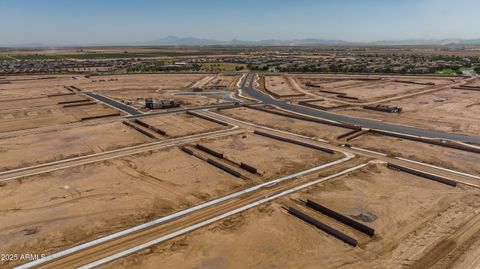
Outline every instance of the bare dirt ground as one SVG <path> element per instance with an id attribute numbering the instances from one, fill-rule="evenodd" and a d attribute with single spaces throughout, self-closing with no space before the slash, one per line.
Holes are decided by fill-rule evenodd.
<path id="1" fill-rule="evenodd" d="M 128 88 L 134 89 L 153 88 L 157 89 L 172 88 L 188 88 L 190 85 L 206 76 L 205 74 L 130 74 L 128 75 L 119 75 L 97 76 L 90 77 L 89 79 L 77 80 L 76 83 L 72 84 L 84 90 L 112 90 Z"/>
<path id="2" fill-rule="evenodd" d="M 400 106 L 404 109 L 400 114 L 379 112 L 371 110 L 366 110 L 362 108 L 350 108 L 335 110 L 335 112 L 354 116 L 374 119 L 413 126 L 422 128 L 450 132 L 480 135 L 480 105 L 476 105 L 480 100 L 480 95 L 475 91 L 449 89 L 384 103 L 386 105 Z"/>
<path id="3" fill-rule="evenodd" d="M 97 104 L 93 105 L 64 108 L 59 106 L 55 107 L 38 109 L 29 111 L 22 111 L 0 112 L 0 133 L 5 132 L 28 129 L 76 122 L 80 121 L 85 117 L 99 116 L 108 114 L 117 113 L 118 111 L 108 106 L 101 104 Z"/>
<path id="4" fill-rule="evenodd" d="M 102 268 L 158 268 L 159 263 L 166 268 L 364 268 L 422 268 L 419 264 L 433 264 L 443 257 L 429 255 L 435 251 L 447 237 L 464 246 L 457 234 L 465 231 L 464 224 L 479 216 L 480 191 L 463 186 L 454 188 L 396 171 L 390 170 L 383 165 L 371 165 L 362 170 L 277 200 L 218 222 L 196 231 L 150 248 L 107 265 Z M 375 229 L 376 234 L 374 239 L 360 233 L 302 205 L 298 199 L 310 199 L 358 220 Z M 302 221 L 286 213 L 282 206 L 293 206 L 335 228 L 345 232 L 359 241 L 359 246 L 354 248 Z M 480 222 L 476 222 L 468 231 L 480 231 Z"/>
<path id="5" fill-rule="evenodd" d="M 167 136 L 174 138 L 184 136 L 197 134 L 215 131 L 224 129 L 229 128 L 219 124 L 191 115 L 184 113 L 178 113 L 174 114 L 157 115 L 146 117 L 141 118 L 141 120 L 157 128 L 166 132 Z"/>
<path id="6" fill-rule="evenodd" d="M 206 83 L 203 88 L 208 89 L 235 89 L 236 87 L 236 83 L 237 83 L 240 76 L 236 75 L 228 75 L 230 76 L 224 75 L 219 75 L 214 78 Z"/>
<path id="7" fill-rule="evenodd" d="M 216 139 L 212 141 L 202 142 L 202 145 L 222 153 L 229 159 L 239 163 L 243 162 L 257 168 L 265 178 L 273 178 L 278 176 L 291 174 L 338 159 L 342 156 L 338 153 L 333 155 L 328 154 L 324 152 L 262 136 L 253 134 L 237 134 L 239 135 L 227 136 Z"/>
<path id="8" fill-rule="evenodd" d="M 321 92 L 318 90 L 324 90 L 337 92 L 352 97 L 360 99 L 356 102 L 370 102 L 392 97 L 419 92 L 430 88 L 448 84 L 457 81 L 457 79 L 453 79 L 437 77 L 428 77 L 388 76 L 364 76 L 352 75 L 348 76 L 344 75 L 296 75 L 297 79 L 303 84 L 305 89 L 309 92 L 316 95 L 333 98 L 345 101 L 346 99 L 337 97 L 335 94 Z M 307 86 L 308 83 L 319 86 L 317 87 Z M 380 80 L 367 80 L 370 78 L 376 79 L 380 78 Z M 429 83 L 434 84 L 429 86 Z"/>
<path id="9" fill-rule="evenodd" d="M 1 197 L 0 206 L 0 248 L 7 253 L 51 253 L 80 243 L 86 240 L 91 240 L 102 234 L 108 234 L 120 229 L 126 228 L 211 199 L 239 189 L 244 182 L 196 158 L 182 152 L 177 148 L 133 155 L 128 157 L 90 164 L 26 178 L 21 181 L 10 182 L 0 188 Z"/>
<path id="10" fill-rule="evenodd" d="M 62 96 L 40 97 L 28 99 L 10 100 L 0 100 L 0 111 L 7 110 L 28 110 L 34 108 L 38 108 L 57 105 L 60 102 L 74 101 L 78 100 L 82 100 L 89 99 L 85 96 L 77 95 L 66 95 Z"/>
<path id="11" fill-rule="evenodd" d="M 45 75 L 41 76 L 20 76 L 8 77 L 1 82 L 8 81 L 11 83 L 4 84 L 0 84 L 0 100 L 6 100 L 27 98 L 44 97 L 49 94 L 60 93 L 69 93 L 65 88 L 64 90 L 64 85 L 69 85 L 77 81 L 72 76 L 66 75 L 58 75 L 50 76 Z"/>
<path id="12" fill-rule="evenodd" d="M 272 94 L 273 94 L 279 97 L 288 97 L 291 95 L 303 94 L 300 92 L 295 90 L 294 88 L 287 79 L 286 77 L 282 76 L 265 76 L 265 89 Z"/>
<path id="13" fill-rule="evenodd" d="M 153 140 L 120 122 L 110 122 L 86 126 L 81 126 L 69 129 L 49 131 L 20 136 L 11 137 L 0 139 L 0 163 L 2 163 L 0 171 L 33 165 L 68 158 L 101 152 L 118 148 L 151 142 Z"/>
<path id="14" fill-rule="evenodd" d="M 372 134 L 366 134 L 347 142 L 354 146 L 379 152 L 385 153 L 391 156 L 401 157 L 443 167 L 480 175 L 480 155 L 474 153 L 453 149 L 397 138 L 390 137 Z"/>
<path id="15" fill-rule="evenodd" d="M 362 101 L 372 101 L 404 94 L 412 93 L 427 88 L 428 86 L 413 84 L 394 82 L 382 82 L 374 83 L 364 84 L 360 86 L 342 87 L 344 88 L 334 90 L 346 94 L 346 95 L 359 98 Z"/>
<path id="16" fill-rule="evenodd" d="M 480 79 L 477 78 L 476 80 L 470 83 L 466 84 L 468 86 L 480 87 Z"/>
<path id="17" fill-rule="evenodd" d="M 143 103 L 145 98 L 151 98 L 163 100 L 178 100 L 182 102 L 182 107 L 196 107 L 206 105 L 213 105 L 218 104 L 226 101 L 222 98 L 224 94 L 212 95 L 202 95 L 198 94 L 186 95 L 181 95 L 186 92 L 191 92 L 186 90 L 166 90 L 144 89 L 123 89 L 121 90 L 116 90 L 106 91 L 100 92 L 104 95 L 113 99 L 126 102 L 131 101 L 133 106 L 140 109 L 145 108 Z"/>
<path id="18" fill-rule="evenodd" d="M 304 135 L 323 139 L 332 140 L 338 136 L 349 131 L 348 129 L 319 124 L 317 123 L 293 119 L 281 116 L 244 107 L 239 108 L 219 110 L 218 113 L 237 119 L 269 127 Z"/>

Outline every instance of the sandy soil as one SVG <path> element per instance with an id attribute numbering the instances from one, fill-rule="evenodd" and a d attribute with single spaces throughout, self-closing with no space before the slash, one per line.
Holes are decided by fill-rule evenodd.
<path id="1" fill-rule="evenodd" d="M 144 89 L 121 89 L 123 90 L 107 91 L 102 92 L 102 94 L 113 99 L 120 101 L 132 101 L 134 107 L 140 108 L 144 108 L 144 99 L 150 97 L 155 99 L 166 100 L 179 100 L 183 102 L 182 107 L 196 107 L 206 105 L 212 105 L 219 104 L 225 100 L 220 99 L 224 96 L 222 94 L 216 95 L 210 95 L 206 96 L 198 95 L 177 95 L 177 93 L 190 92 L 185 90 L 166 90 Z"/>
<path id="2" fill-rule="evenodd" d="M 153 140 L 119 122 L 111 122 L 109 123 L 92 125 L 73 128 L 32 134 L 21 136 L 0 139 L 0 163 L 2 163 L 0 170 L 6 170 L 68 158 L 100 152 L 145 143 Z"/>
<path id="3" fill-rule="evenodd" d="M 0 111 L 5 110 L 27 110 L 29 109 L 57 105 L 58 102 L 72 101 L 79 100 L 89 99 L 88 97 L 79 95 L 64 95 L 66 96 L 44 97 L 40 97 L 28 99 L 10 100 L 0 100 Z"/>
<path id="4" fill-rule="evenodd" d="M 335 107 L 344 105 L 345 104 L 341 103 L 331 100 L 323 100 L 321 101 L 309 102 L 309 104 L 325 107 L 330 108 L 335 108 Z"/>
<path id="5" fill-rule="evenodd" d="M 40 76 L 14 76 L 8 77 L 1 81 L 11 81 L 7 84 L 0 84 L 0 100 L 6 100 L 24 98 L 44 97 L 48 94 L 61 93 L 69 93 L 65 88 L 64 90 L 64 85 L 73 85 L 71 84 L 77 81 L 70 75 L 46 75 Z"/>
<path id="6" fill-rule="evenodd" d="M 262 136 L 253 134 L 237 134 L 239 135 L 227 136 L 206 142 L 202 142 L 202 145 L 222 153 L 229 159 L 239 163 L 243 162 L 257 168 L 262 173 L 265 178 L 274 178 L 280 175 L 291 174 L 341 158 L 340 154 L 331 155 L 320 151 Z"/>
<path id="7" fill-rule="evenodd" d="M 405 94 L 416 92 L 420 90 L 425 89 L 429 86 L 415 84 L 392 82 L 382 82 L 364 84 L 359 86 L 344 87 L 340 89 L 336 89 L 334 90 L 343 93 L 349 96 L 356 97 L 364 101 L 372 101 L 384 98 Z"/>
<path id="8" fill-rule="evenodd" d="M 284 76 L 265 76 L 265 86 L 266 90 L 270 92 L 279 96 L 279 97 L 286 96 L 294 94 L 302 94 L 302 93 L 295 90 L 289 82 Z"/>
<path id="9" fill-rule="evenodd" d="M 316 85 L 318 85 L 325 89 L 334 89 L 349 86 L 353 86 L 366 83 L 359 80 L 339 79 L 310 79 L 309 79 L 304 78 L 300 80 L 306 85 L 307 82 L 310 82 Z"/>
<path id="10" fill-rule="evenodd" d="M 196 158 L 183 153 L 177 147 L 172 149 L 146 153 L 72 168 L 51 173 L 26 178 L 21 181 L 10 182 L 0 188 L 0 228 L 0 248 L 7 253 L 51 253 L 77 244 L 88 239 L 92 240 L 102 234 L 106 234 L 144 222 L 231 192 L 240 188 L 244 182 Z"/>
<path id="11" fill-rule="evenodd" d="M 190 86 L 190 85 L 206 76 L 205 74 L 131 74 L 127 75 L 119 75 L 97 76 L 93 76 L 86 80 L 78 80 L 72 84 L 84 90 L 111 90 L 127 88 L 139 89 L 146 88 L 153 88 L 157 89 L 168 88 L 185 88 Z"/>
<path id="12" fill-rule="evenodd" d="M 28 111 L 16 111 L 0 113 L 0 132 L 5 132 L 28 129 L 76 122 L 80 121 L 84 117 L 99 116 L 118 112 L 118 111 L 108 106 L 101 104 L 97 104 L 94 105 L 64 108 L 58 106 L 49 108 L 45 108 Z"/>
<path id="13" fill-rule="evenodd" d="M 101 104 L 97 104 L 94 105 L 64 108 L 58 106 L 56 107 L 46 108 L 28 111 L 16 111 L 0 113 L 0 132 L 5 132 L 28 129 L 69 123 L 80 121 L 84 117 L 99 116 L 118 112 L 118 111 L 108 106 Z"/>
<path id="14" fill-rule="evenodd" d="M 480 105 L 474 105 L 480 102 L 480 96 L 477 92 L 464 90 L 448 89 L 440 91 L 385 103 L 383 104 L 403 107 L 403 111 L 399 114 L 379 112 L 360 108 L 350 108 L 337 110 L 334 112 L 354 116 L 382 120 L 388 122 L 398 123 L 422 128 L 450 132 L 480 135 Z"/>
<path id="15" fill-rule="evenodd" d="M 289 118 L 265 112 L 255 110 L 243 107 L 240 108 L 228 109 L 218 111 L 218 113 L 241 120 L 282 130 L 304 135 L 314 137 L 330 140 L 334 140 L 338 136 L 349 131 L 348 129 L 331 126 Z"/>
<path id="16" fill-rule="evenodd" d="M 220 89 L 226 88 L 231 89 L 236 88 L 236 84 L 240 76 L 236 75 L 232 76 L 223 75 L 219 75 L 205 84 L 203 88 L 207 89 L 212 88 L 222 88 Z"/>
<path id="17" fill-rule="evenodd" d="M 178 137 L 197 134 L 215 131 L 224 129 L 229 128 L 219 124 L 197 117 L 184 113 L 177 113 L 175 114 L 169 114 L 152 116 L 140 118 L 143 121 L 157 128 L 166 132 L 167 136 L 172 137 Z"/>
<path id="18" fill-rule="evenodd" d="M 462 187 L 454 188 L 391 170 L 382 165 L 372 165 L 359 171 L 342 178 L 331 181 L 247 211 L 188 234 L 155 246 L 131 256 L 116 261 L 102 268 L 157 268 L 159 264 L 166 268 L 374 268 L 407 268 L 424 257 L 431 247 L 459 229 L 458 223 L 464 223 L 478 212 L 480 191 Z M 371 216 L 370 221 L 364 223 L 376 230 L 376 236 L 371 238 L 301 205 L 297 200 L 306 198 L 314 200 L 352 217 L 367 213 Z M 282 207 L 291 205 L 326 223 L 358 239 L 360 245 L 354 248 L 286 213 Z M 405 256 L 407 252 L 415 255 Z"/>
<path id="19" fill-rule="evenodd" d="M 480 155 L 473 153 L 428 144 L 380 135 L 369 134 L 361 136 L 350 141 L 348 143 L 354 146 L 388 154 L 392 156 L 396 156 L 432 164 L 443 167 L 480 175 Z"/>

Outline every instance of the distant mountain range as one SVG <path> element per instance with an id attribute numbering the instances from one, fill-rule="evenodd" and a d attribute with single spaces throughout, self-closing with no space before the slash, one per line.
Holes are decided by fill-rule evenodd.
<path id="1" fill-rule="evenodd" d="M 257 41 L 246 41 L 235 39 L 228 41 L 222 41 L 211 39 L 205 39 L 190 37 L 181 38 L 173 36 L 167 36 L 167 37 L 147 42 L 145 45 L 170 46 L 200 46 L 223 45 L 246 45 L 269 46 L 290 46 L 313 45 L 394 45 L 473 45 L 480 45 L 480 39 L 420 39 L 398 40 L 386 40 L 370 42 L 352 42 L 341 40 L 315 39 L 312 38 L 308 39 L 303 39 L 283 40 L 273 39 Z"/>
<path id="2" fill-rule="evenodd" d="M 3 45 L 0 44 L 0 47 L 8 47 L 39 48 L 43 47 L 94 46 L 141 46 L 145 45 L 152 46 L 211 46 L 215 45 L 234 46 L 290 46 L 323 45 L 342 45 L 346 46 L 351 45 L 370 45 L 374 46 L 409 45 L 439 45 L 480 45 L 480 39 L 419 39 L 397 40 L 387 40 L 368 42 L 353 42 L 341 40 L 316 39 L 312 38 L 306 39 L 296 39 L 288 40 L 272 39 L 256 41 L 247 41 L 235 39 L 227 41 L 223 41 L 212 39 L 207 39 L 192 37 L 184 37 L 168 36 L 166 37 L 145 42 L 125 43 L 119 42 L 115 43 L 93 44 L 71 45 L 49 45 L 37 43 L 33 44 Z"/>
<path id="3" fill-rule="evenodd" d="M 242 40 L 234 39 L 227 41 L 222 41 L 211 39 L 204 39 L 200 38 L 190 37 L 181 38 L 173 36 L 167 36 L 167 37 L 147 42 L 146 45 L 169 46 L 201 46 L 224 45 L 246 45 L 269 46 L 284 46 L 307 45 L 346 45 L 361 44 L 359 43 L 337 40 L 311 39 L 278 40 L 276 39 L 263 40 L 259 41 L 246 41 Z"/>

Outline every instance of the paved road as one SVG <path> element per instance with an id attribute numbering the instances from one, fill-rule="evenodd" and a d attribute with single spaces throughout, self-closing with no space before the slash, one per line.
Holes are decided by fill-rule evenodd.
<path id="1" fill-rule="evenodd" d="M 358 125 L 366 128 L 383 130 L 387 131 L 419 136 L 453 140 L 468 143 L 480 144 L 480 137 L 434 131 L 417 128 L 409 127 L 371 120 L 343 115 L 331 113 L 299 105 L 291 104 L 284 101 L 275 99 L 253 88 L 254 79 L 254 75 L 251 73 L 245 77 L 241 84 L 241 90 L 250 96 L 265 103 L 277 106 L 281 108 L 295 112 L 336 121 Z"/>
<path id="2" fill-rule="evenodd" d="M 87 95 L 100 101 L 112 106 L 116 108 L 132 115 L 142 115 L 143 113 L 130 106 L 124 104 L 120 102 L 118 102 L 114 100 L 101 95 L 96 94 L 92 93 L 84 93 Z"/>

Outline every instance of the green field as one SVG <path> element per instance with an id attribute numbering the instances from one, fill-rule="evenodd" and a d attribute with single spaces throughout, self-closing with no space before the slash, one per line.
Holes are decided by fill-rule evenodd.
<path id="1" fill-rule="evenodd" d="M 0 55 L 0 61 L 7 60 L 14 60 L 12 58 L 2 55 Z"/>
<path id="2" fill-rule="evenodd" d="M 42 60 L 57 59 L 61 59 L 61 57 L 54 55 L 33 54 L 32 54 L 30 55 L 13 55 L 12 57 L 19 60 Z"/>
<path id="3" fill-rule="evenodd" d="M 201 64 L 201 66 L 200 70 L 203 71 L 211 71 L 216 72 L 227 71 L 225 72 L 244 70 L 246 69 L 246 65 L 244 64 L 224 63 L 203 63 L 205 64 Z"/>
<path id="4" fill-rule="evenodd" d="M 440 70 L 438 70 L 434 73 L 436 74 L 443 75 L 453 76 L 457 75 L 456 71 L 455 71 L 451 69 L 444 69 Z"/>

